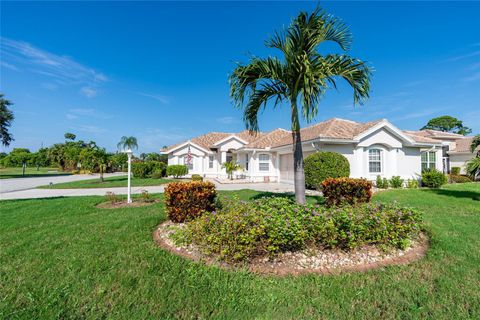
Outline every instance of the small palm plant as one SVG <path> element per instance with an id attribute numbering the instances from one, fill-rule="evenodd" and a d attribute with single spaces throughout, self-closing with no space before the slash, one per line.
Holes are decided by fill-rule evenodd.
<path id="1" fill-rule="evenodd" d="M 222 164 L 222 168 L 224 168 L 225 169 L 229 179 L 232 180 L 233 180 L 233 173 L 238 170 L 242 169 L 242 167 L 238 164 L 232 161 L 230 161 Z"/>
<path id="2" fill-rule="evenodd" d="M 283 33 L 278 33 L 265 44 L 279 50 L 284 58 L 270 57 L 265 58 L 253 57 L 247 65 L 239 64 L 235 69 L 230 77 L 230 94 L 237 107 L 243 110 L 243 116 L 246 128 L 252 131 L 258 131 L 258 113 L 265 108 L 269 101 L 273 101 L 275 107 L 287 103 L 290 109 L 294 164 L 294 183 L 296 200 L 300 203 L 306 203 L 304 166 L 299 114 L 307 121 L 311 121 L 317 116 L 319 103 L 328 88 L 337 88 L 337 78 L 344 79 L 353 89 L 353 103 L 362 103 L 369 95 L 371 69 L 362 61 L 344 54 L 321 54 L 318 50 L 319 46 L 326 42 L 336 43 L 344 51 L 349 50 L 352 40 L 352 35 L 347 26 L 340 20 L 317 8 L 312 14 L 301 12 Z"/>
<path id="3" fill-rule="evenodd" d="M 479 146 L 480 146 L 480 134 L 479 134 L 475 136 L 474 137 L 471 144 L 470 148 L 472 153 L 474 153 L 476 148 Z M 476 157 L 480 157 L 480 150 L 478 150 L 476 155 L 478 156 Z"/>
<path id="4" fill-rule="evenodd" d="M 134 149 L 138 149 L 137 139 L 136 138 L 132 136 L 128 137 L 126 136 L 122 136 L 120 141 L 117 145 L 117 148 L 120 150 Z"/>
<path id="5" fill-rule="evenodd" d="M 471 176 L 473 180 L 476 180 L 477 178 L 480 174 L 480 157 L 476 157 L 467 162 L 466 169 L 467 173 Z"/>

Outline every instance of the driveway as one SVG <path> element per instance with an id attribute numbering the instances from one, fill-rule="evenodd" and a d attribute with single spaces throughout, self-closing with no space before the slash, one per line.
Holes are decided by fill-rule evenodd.
<path id="1" fill-rule="evenodd" d="M 99 174 L 93 174 L 91 175 L 66 175 L 43 177 L 21 178 L 4 179 L 0 179 L 0 198 L 3 199 L 3 194 L 8 193 L 14 191 L 18 191 L 31 189 L 39 186 L 59 183 L 76 181 L 94 179 L 99 178 Z M 119 176 L 127 175 L 124 173 L 108 173 L 103 175 L 106 177 Z"/>
<path id="2" fill-rule="evenodd" d="M 102 196 L 106 194 L 106 192 L 113 192 L 116 194 L 127 194 L 127 187 L 117 188 L 101 188 L 79 189 L 36 189 L 32 188 L 24 190 L 13 191 L 4 193 L 3 190 L 0 196 L 0 200 L 39 198 L 57 197 L 84 196 L 95 195 Z M 215 183 L 218 190 L 235 190 L 248 189 L 267 192 L 293 192 L 293 185 L 281 183 L 252 183 L 230 184 L 223 184 Z M 148 187 L 132 187 L 132 193 L 135 194 L 141 193 L 142 190 L 146 190 L 150 193 L 160 193 L 164 192 L 164 186 L 150 186 Z"/>

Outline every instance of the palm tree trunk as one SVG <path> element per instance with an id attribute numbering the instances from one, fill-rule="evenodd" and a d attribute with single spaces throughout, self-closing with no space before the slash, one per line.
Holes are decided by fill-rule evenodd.
<path id="1" fill-rule="evenodd" d="M 298 116 L 297 104 L 296 100 L 291 99 L 292 109 L 292 113 L 291 117 L 292 123 L 293 152 L 294 164 L 294 182 L 295 198 L 297 203 L 304 204 L 306 203 L 305 190 L 305 179 L 304 168 L 303 153 L 301 139 L 300 126 Z"/>

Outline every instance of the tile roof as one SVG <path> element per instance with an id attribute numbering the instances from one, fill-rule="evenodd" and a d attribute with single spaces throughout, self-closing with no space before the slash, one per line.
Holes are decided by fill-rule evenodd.
<path id="1" fill-rule="evenodd" d="M 463 137 L 463 138 L 455 140 L 455 141 L 452 147 L 454 147 L 449 151 L 456 152 L 461 152 L 470 153 L 470 147 L 474 138 L 475 137 Z M 480 151 L 480 146 L 479 146 L 474 150 L 476 151 Z"/>
<path id="2" fill-rule="evenodd" d="M 288 145 L 293 143 L 293 139 L 290 131 L 279 128 L 267 133 L 261 133 L 253 134 L 246 130 L 239 133 L 229 133 L 213 132 L 197 137 L 191 139 L 190 141 L 206 149 L 210 149 L 216 143 L 229 136 L 234 135 L 248 142 L 244 147 L 248 149 L 262 149 L 270 147 L 278 147 Z M 382 119 L 363 123 L 337 118 L 333 118 L 302 129 L 301 130 L 302 141 L 307 141 L 319 138 L 351 140 L 384 120 Z M 419 143 L 426 143 L 437 144 L 440 142 L 431 138 L 431 134 L 438 134 L 438 131 L 431 133 L 435 130 L 424 130 L 422 131 L 402 131 L 410 138 Z M 161 151 L 169 151 L 186 142 L 186 141 L 172 146 Z"/>

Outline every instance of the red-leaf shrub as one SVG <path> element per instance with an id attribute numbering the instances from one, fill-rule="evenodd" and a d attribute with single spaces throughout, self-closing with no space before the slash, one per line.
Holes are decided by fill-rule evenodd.
<path id="1" fill-rule="evenodd" d="M 370 201 L 372 194 L 372 183 L 365 179 L 341 178 L 331 178 L 323 180 L 322 184 L 322 190 L 327 206 L 332 206 L 337 205 L 362 203 Z"/>
<path id="2" fill-rule="evenodd" d="M 205 211 L 211 211 L 215 210 L 216 189 L 214 184 L 210 182 L 193 181 L 191 182 L 174 182 L 167 185 L 164 194 L 167 213 L 171 221 L 178 223 L 193 219 L 201 215 Z"/>

